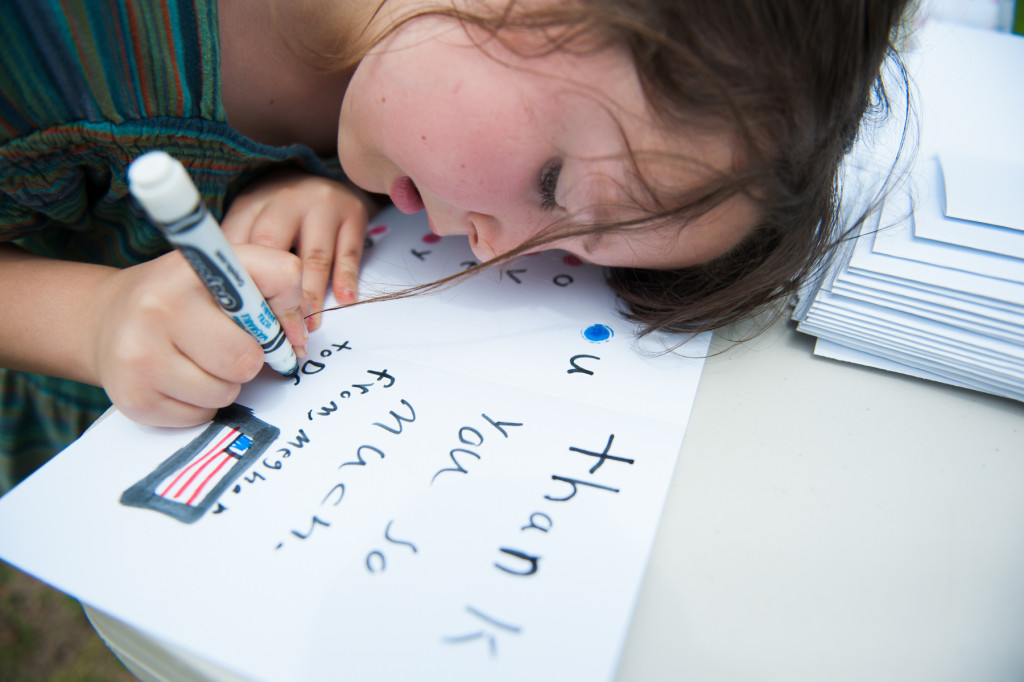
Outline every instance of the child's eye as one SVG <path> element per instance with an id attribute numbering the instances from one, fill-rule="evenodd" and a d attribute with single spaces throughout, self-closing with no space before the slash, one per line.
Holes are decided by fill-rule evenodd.
<path id="1" fill-rule="evenodd" d="M 562 167 L 562 163 L 560 159 L 551 159 L 542 169 L 539 178 L 539 194 L 541 202 L 541 206 L 546 210 L 553 210 L 559 206 L 555 196 L 559 178 Z"/>

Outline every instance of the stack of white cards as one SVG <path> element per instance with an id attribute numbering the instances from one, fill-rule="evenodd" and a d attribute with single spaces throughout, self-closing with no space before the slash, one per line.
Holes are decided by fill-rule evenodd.
<path id="1" fill-rule="evenodd" d="M 873 148 L 855 157 L 847 170 L 843 198 L 846 220 L 863 217 L 865 204 L 875 202 L 857 237 L 844 245 L 830 271 L 798 299 L 794 316 L 799 330 L 818 337 L 815 354 L 940 381 L 1024 401 L 1024 79 L 1024 37 L 940 24 L 929 24 L 920 30 L 916 49 L 906 59 L 914 87 L 912 108 L 921 136 L 911 133 L 907 141 L 915 153 L 910 164 L 890 175 L 896 136 L 875 138 Z"/>

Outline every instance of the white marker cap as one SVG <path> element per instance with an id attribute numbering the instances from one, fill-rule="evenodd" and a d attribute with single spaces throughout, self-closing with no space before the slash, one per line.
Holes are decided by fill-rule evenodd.
<path id="1" fill-rule="evenodd" d="M 199 204 L 201 197 L 190 176 L 182 164 L 164 151 L 152 151 L 144 154 L 133 161 L 127 171 L 130 192 L 141 204 L 153 220 L 164 224 L 174 222 L 191 214 Z"/>

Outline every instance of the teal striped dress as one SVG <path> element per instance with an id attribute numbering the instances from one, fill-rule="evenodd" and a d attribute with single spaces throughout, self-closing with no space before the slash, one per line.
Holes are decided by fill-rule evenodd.
<path id="1" fill-rule="evenodd" d="M 164 149 L 184 162 L 214 214 L 220 217 L 234 193 L 261 173 L 285 163 L 319 174 L 341 177 L 337 161 L 321 159 L 305 146 L 271 147 L 242 136 L 228 125 L 220 95 L 217 1 L 211 0 L 5 0 L 0 7 L 0 239 L 47 257 L 127 267 L 166 252 L 168 245 L 127 197 L 126 168 L 135 157 L 154 148 Z M 0 493 L 75 439 L 110 404 L 102 389 L 64 380 L 0 369 Z"/>

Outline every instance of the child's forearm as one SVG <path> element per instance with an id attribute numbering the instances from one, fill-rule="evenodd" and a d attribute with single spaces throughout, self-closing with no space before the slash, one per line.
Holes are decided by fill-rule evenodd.
<path id="1" fill-rule="evenodd" d="M 112 267 L 55 260 L 34 255 L 10 244 L 0 244 L 0 366 L 67 378 L 98 385 L 99 381 L 92 352 L 96 330 L 95 303 L 103 284 L 118 270 Z"/>

